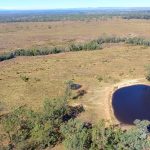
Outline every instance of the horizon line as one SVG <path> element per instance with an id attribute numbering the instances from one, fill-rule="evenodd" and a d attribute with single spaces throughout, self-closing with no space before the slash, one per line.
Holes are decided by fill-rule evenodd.
<path id="1" fill-rule="evenodd" d="M 74 7 L 70 8 L 72 7 L 64 8 L 39 8 L 33 9 L 35 8 L 31 9 L 25 9 L 11 8 L 0 8 L 0 11 L 4 10 L 2 11 L 9 11 L 7 10 L 12 11 L 26 11 L 30 10 L 30 11 L 34 10 L 32 11 L 37 10 L 62 10 L 77 9 L 120 9 L 118 8 L 123 9 L 134 8 L 149 9 L 150 9 L 150 6 L 146 7 L 148 6 L 142 7 L 136 6 L 132 7 L 134 6 L 129 7 L 131 6 L 127 7 L 78 7 L 72 8 Z"/>

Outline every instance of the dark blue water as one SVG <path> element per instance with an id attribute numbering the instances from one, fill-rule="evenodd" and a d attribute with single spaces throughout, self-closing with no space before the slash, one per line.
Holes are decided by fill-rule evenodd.
<path id="1" fill-rule="evenodd" d="M 112 104 L 114 111 L 115 117 L 122 123 L 129 124 L 133 124 L 133 123 L 136 119 L 143 120 L 149 120 L 150 122 L 150 86 L 144 85 L 134 85 L 132 86 L 124 87 L 117 90 L 113 95 Z"/>

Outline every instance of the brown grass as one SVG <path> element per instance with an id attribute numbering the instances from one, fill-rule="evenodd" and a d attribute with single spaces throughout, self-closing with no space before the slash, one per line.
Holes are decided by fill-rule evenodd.
<path id="1" fill-rule="evenodd" d="M 52 22 L 48 22 L 20 23 L 1 23 L 0 26 L 0 53 L 4 52 L 5 51 L 13 50 L 19 48 L 44 47 L 54 46 L 59 45 L 65 45 L 75 41 L 83 41 L 91 39 L 94 39 L 100 36 L 107 35 L 128 36 L 128 35 L 135 36 L 140 36 L 148 38 L 150 38 L 150 27 L 149 29 L 150 21 L 148 20 L 132 20 L 112 19 L 108 19 L 110 20 L 106 20 L 94 21 L 94 20 L 86 22 L 87 21 L 68 21 Z"/>

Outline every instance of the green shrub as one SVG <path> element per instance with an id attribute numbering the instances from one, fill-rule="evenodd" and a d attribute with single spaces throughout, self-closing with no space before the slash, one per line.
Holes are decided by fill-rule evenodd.
<path id="1" fill-rule="evenodd" d="M 91 42 L 84 43 L 80 44 L 82 43 L 78 44 L 71 44 L 69 48 L 69 51 L 77 51 L 88 50 L 92 50 L 101 49 L 101 46 L 96 42 L 98 41 L 89 41 Z"/>
<path id="2" fill-rule="evenodd" d="M 102 121 L 96 125 L 92 128 L 92 142 L 90 150 L 95 150 L 99 149 L 106 150 L 114 149 L 127 150 L 140 150 L 149 149 L 150 147 L 150 141 L 148 137 L 149 133 L 147 129 L 147 127 L 149 124 L 149 122 L 147 121 L 138 121 L 135 126 L 128 130 L 120 130 L 122 129 L 118 126 L 108 126 L 107 128 L 104 121 Z"/>
<path id="3" fill-rule="evenodd" d="M 113 36 L 111 37 L 100 37 L 97 41 L 98 44 L 109 43 L 116 43 L 125 42 L 126 40 L 126 38 L 124 37 L 120 38 L 122 37 L 117 37 Z"/>
<path id="4" fill-rule="evenodd" d="M 57 99 L 53 99 L 47 100 L 44 102 L 43 111 L 36 121 L 35 122 L 33 129 L 31 131 L 31 136 L 30 140 L 34 142 L 35 145 L 38 145 L 38 149 L 39 148 L 53 147 L 54 145 L 62 140 L 62 138 L 61 134 L 59 130 L 60 130 L 60 126 L 63 122 L 63 116 L 67 114 L 68 110 L 68 106 L 65 99 L 63 98 L 59 98 Z"/>
<path id="5" fill-rule="evenodd" d="M 68 106 L 65 98 L 63 97 L 64 98 L 59 98 L 50 100 L 46 100 L 44 103 L 44 111 L 43 109 L 44 115 L 43 115 L 47 121 L 48 118 L 49 119 L 51 119 L 53 121 L 57 121 L 62 122 L 63 117 L 66 113 L 67 115 L 68 110 Z"/>
<path id="6" fill-rule="evenodd" d="M 15 57 L 14 53 L 7 53 L 0 55 L 0 61 L 2 61 L 10 59 L 15 58 Z"/>
<path id="7" fill-rule="evenodd" d="M 127 44 L 137 45 L 150 46 L 150 41 L 146 40 L 142 38 L 136 37 L 132 38 L 128 38 L 126 41 Z"/>
<path id="8" fill-rule="evenodd" d="M 64 52 L 64 49 L 60 49 L 55 47 L 56 48 L 51 49 L 50 55 L 51 54 L 55 54 L 59 53 Z"/>
<path id="9" fill-rule="evenodd" d="M 48 147 L 52 147 L 59 141 L 61 141 L 62 137 L 61 139 L 61 135 L 59 131 L 58 125 L 56 126 L 53 124 L 51 120 L 49 120 L 41 124 L 40 122 L 37 122 L 34 127 L 31 131 L 31 136 L 30 140 L 35 144 L 33 145 L 37 145 L 38 148 L 42 149 Z"/>
<path id="10" fill-rule="evenodd" d="M 28 82 L 29 81 L 29 77 L 20 75 L 20 77 L 23 81 Z"/>
<path id="11" fill-rule="evenodd" d="M 103 121 L 101 121 L 92 128 L 92 142 L 90 150 L 94 150 L 101 149 L 103 150 L 108 149 L 119 149 L 118 143 L 119 145 L 121 141 L 121 137 L 123 133 L 123 131 L 119 128 L 114 126 L 110 126 L 106 128 L 105 121 L 101 120 Z"/>
<path id="12" fill-rule="evenodd" d="M 120 43 L 121 42 L 134 45 L 137 45 L 150 46 L 150 41 L 148 40 L 142 39 L 144 38 L 136 37 L 129 38 L 123 37 L 117 37 L 114 36 L 110 37 L 100 37 L 97 41 L 98 44 L 109 43 Z"/>
<path id="13" fill-rule="evenodd" d="M 150 71 L 149 71 L 146 76 L 146 78 L 149 82 L 150 80 Z"/>
<path id="14" fill-rule="evenodd" d="M 85 150 L 83 149 L 88 150 L 90 148 L 91 140 L 91 134 L 90 130 L 86 128 L 82 122 L 75 120 L 71 120 L 69 121 L 68 122 L 68 123 L 61 126 L 61 131 L 64 137 L 64 142 L 63 142 L 67 150 Z"/>
<path id="15" fill-rule="evenodd" d="M 42 49 L 30 49 L 26 50 L 22 49 L 17 50 L 14 52 L 15 56 L 33 56 L 44 55 L 55 54 L 65 51 L 63 49 L 55 48 L 49 49 L 46 48 Z"/>
<path id="16" fill-rule="evenodd" d="M 92 128 L 92 139 L 91 150 L 102 149 L 104 149 L 106 145 L 107 141 L 107 138 L 105 136 L 105 123 L 106 122 L 102 121 L 100 122 Z"/>
<path id="17" fill-rule="evenodd" d="M 36 114 L 31 110 L 26 108 L 27 107 L 19 107 L 19 108 L 15 110 L 11 113 L 6 116 L 6 117 L 2 119 L 2 123 L 4 130 L 7 134 L 11 143 L 15 143 L 16 144 L 25 140 L 30 137 L 30 132 L 34 125 L 34 122 Z"/>
<path id="18" fill-rule="evenodd" d="M 79 51 L 83 50 L 83 45 L 79 44 L 71 44 L 69 48 L 69 51 Z"/>
<path id="19" fill-rule="evenodd" d="M 97 80 L 100 82 L 102 82 L 104 80 L 102 76 L 97 76 Z"/>
<path id="20" fill-rule="evenodd" d="M 89 42 L 84 44 L 83 47 L 84 50 L 92 50 L 101 49 L 101 46 L 97 43 L 98 42 L 94 40 L 94 41 Z"/>
<path id="21" fill-rule="evenodd" d="M 122 149 L 129 150 L 129 149 L 132 150 L 143 150 L 150 149 L 150 141 L 148 137 L 149 133 L 148 129 L 147 131 L 147 126 L 149 126 L 149 122 L 147 121 L 139 121 L 135 124 L 137 125 L 131 129 L 127 130 L 129 131 L 124 132 L 124 133 L 121 137 L 121 141 L 120 145 L 122 146 Z"/>

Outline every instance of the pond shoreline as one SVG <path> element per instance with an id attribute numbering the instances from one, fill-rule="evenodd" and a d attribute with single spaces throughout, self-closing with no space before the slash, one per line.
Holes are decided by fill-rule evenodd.
<path id="1" fill-rule="evenodd" d="M 112 105 L 113 95 L 115 92 L 116 91 L 121 88 L 130 86 L 135 85 L 141 85 L 139 84 L 145 85 L 149 85 L 149 84 L 144 78 L 141 78 L 137 79 L 125 80 L 121 82 L 115 84 L 111 87 L 110 92 L 108 99 L 109 111 L 111 117 L 109 118 L 111 118 L 110 123 L 113 124 L 117 124 L 124 128 L 131 126 L 133 125 L 131 125 L 125 124 L 120 122 L 115 116 L 114 111 Z"/>

